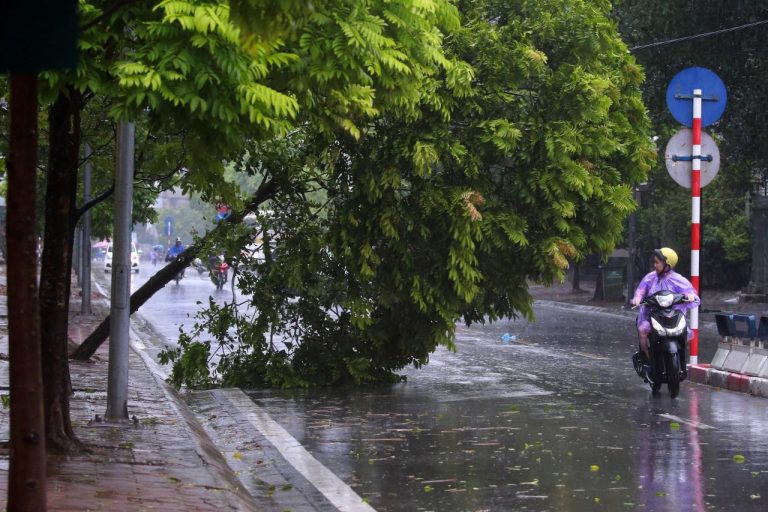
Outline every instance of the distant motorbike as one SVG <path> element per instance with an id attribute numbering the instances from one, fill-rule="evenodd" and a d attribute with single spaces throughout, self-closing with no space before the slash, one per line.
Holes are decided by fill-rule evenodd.
<path id="1" fill-rule="evenodd" d="M 180 280 L 184 278 L 184 270 L 183 268 L 173 277 L 173 281 L 174 280 L 176 285 L 178 285 L 180 281 Z M 170 255 L 166 255 L 165 260 L 167 262 L 171 262 L 176 259 L 177 256 Z"/>
<path id="2" fill-rule="evenodd" d="M 686 355 L 686 344 L 688 337 L 688 325 L 684 312 L 674 309 L 675 305 L 687 302 L 685 295 L 666 290 L 662 290 L 644 298 L 640 304 L 648 309 L 651 326 L 649 337 L 650 369 L 644 368 L 640 352 L 633 355 L 633 365 L 638 375 L 648 382 L 654 394 L 658 393 L 662 384 L 666 383 L 671 397 L 675 398 L 679 394 L 680 382 L 687 378 Z"/>
<path id="3" fill-rule="evenodd" d="M 222 258 L 215 266 L 210 275 L 212 281 L 216 287 L 217 290 L 222 290 L 228 279 L 228 273 L 229 265 Z"/>
<path id="4" fill-rule="evenodd" d="M 209 271 L 209 269 L 205 266 L 200 258 L 196 258 L 192 261 L 191 265 L 200 275 L 204 273 Z"/>

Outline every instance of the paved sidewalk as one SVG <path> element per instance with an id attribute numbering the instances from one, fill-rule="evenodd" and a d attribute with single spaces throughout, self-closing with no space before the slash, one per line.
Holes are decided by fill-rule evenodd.
<path id="1" fill-rule="evenodd" d="M 105 343 L 90 362 L 70 362 L 74 394 L 70 402 L 73 427 L 78 437 L 88 447 L 89 453 L 67 456 L 49 455 L 48 474 L 48 511 L 125 511 L 148 510 L 177 511 L 220 511 L 224 510 L 253 511 L 284 510 L 271 500 L 256 500 L 247 492 L 176 392 L 153 373 L 135 348 L 131 348 L 129 359 L 129 412 L 137 421 L 125 426 L 113 426 L 95 421 L 97 415 L 102 417 L 106 410 L 107 366 L 108 344 Z M 79 298 L 73 296 L 69 337 L 71 345 L 80 344 L 109 310 L 103 298 L 94 297 L 95 316 L 84 316 L 73 312 L 80 309 Z M 5 267 L 0 268 L 0 352 L 7 354 L 8 348 Z M 0 450 L 0 509 L 4 509 L 7 496 L 8 448 Z M 0 409 L 0 440 L 9 440 L 9 418 L 7 409 Z M 8 361 L 3 359 L 0 363 L 0 383 L 4 394 L 8 392 Z"/>

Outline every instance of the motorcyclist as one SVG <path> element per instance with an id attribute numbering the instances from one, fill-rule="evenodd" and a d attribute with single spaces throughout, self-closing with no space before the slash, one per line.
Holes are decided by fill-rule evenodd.
<path id="1" fill-rule="evenodd" d="M 683 276 L 672 270 L 678 261 L 678 257 L 675 251 L 667 247 L 654 250 L 654 270 L 648 273 L 641 281 L 634 294 L 631 304 L 636 307 L 642 302 L 643 298 L 661 290 L 665 290 L 686 295 L 687 302 L 675 305 L 675 309 L 683 311 L 698 306 L 700 300 L 693 285 Z M 648 340 L 651 329 L 649 317 L 649 312 L 645 306 L 641 306 L 636 320 L 640 352 L 644 358 L 643 363 L 647 373 L 650 357 L 648 345 Z M 688 334 L 690 339 L 692 332 L 689 328 Z"/>
<path id="2" fill-rule="evenodd" d="M 208 261 L 211 266 L 210 276 L 212 281 L 217 287 L 217 289 L 222 289 L 227 280 L 229 265 L 226 261 L 225 255 L 223 253 L 217 256 L 214 256 Z"/>
<path id="3" fill-rule="evenodd" d="M 172 261 L 178 257 L 185 249 L 180 238 L 177 237 L 173 246 L 169 248 L 165 257 L 165 261 L 168 262 Z M 185 270 L 183 269 L 178 274 L 179 278 L 183 278 L 185 274 Z"/>
<path id="4" fill-rule="evenodd" d="M 168 249 L 165 259 L 166 262 L 172 261 L 174 259 L 180 254 L 184 251 L 184 247 L 182 243 L 181 238 L 176 238 L 174 245 Z"/>

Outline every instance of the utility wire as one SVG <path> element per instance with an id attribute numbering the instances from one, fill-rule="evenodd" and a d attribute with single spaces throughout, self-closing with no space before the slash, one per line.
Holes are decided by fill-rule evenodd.
<path id="1" fill-rule="evenodd" d="M 639 50 L 659 46 L 677 43 L 678 42 L 696 39 L 706 37 L 723 33 L 736 31 L 761 25 L 768 24 L 768 20 L 762 20 L 756 22 L 729 28 L 682 37 L 678 38 L 635 46 L 629 48 L 630 51 Z"/>

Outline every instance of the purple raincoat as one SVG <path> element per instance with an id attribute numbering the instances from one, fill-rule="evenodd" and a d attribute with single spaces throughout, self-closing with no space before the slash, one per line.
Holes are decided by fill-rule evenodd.
<path id="1" fill-rule="evenodd" d="M 639 301 L 645 297 L 661 290 L 667 290 L 677 293 L 685 294 L 692 293 L 696 296 L 693 302 L 677 304 L 673 308 L 680 311 L 685 311 L 693 308 L 699 305 L 700 300 L 692 284 L 684 277 L 673 270 L 670 270 L 659 275 L 654 271 L 650 272 L 642 279 L 635 292 L 634 299 Z M 637 326 L 640 327 L 641 323 L 645 322 L 649 329 L 649 314 L 645 306 L 641 306 L 637 318 Z M 692 332 L 689 328 L 689 337 Z"/>

